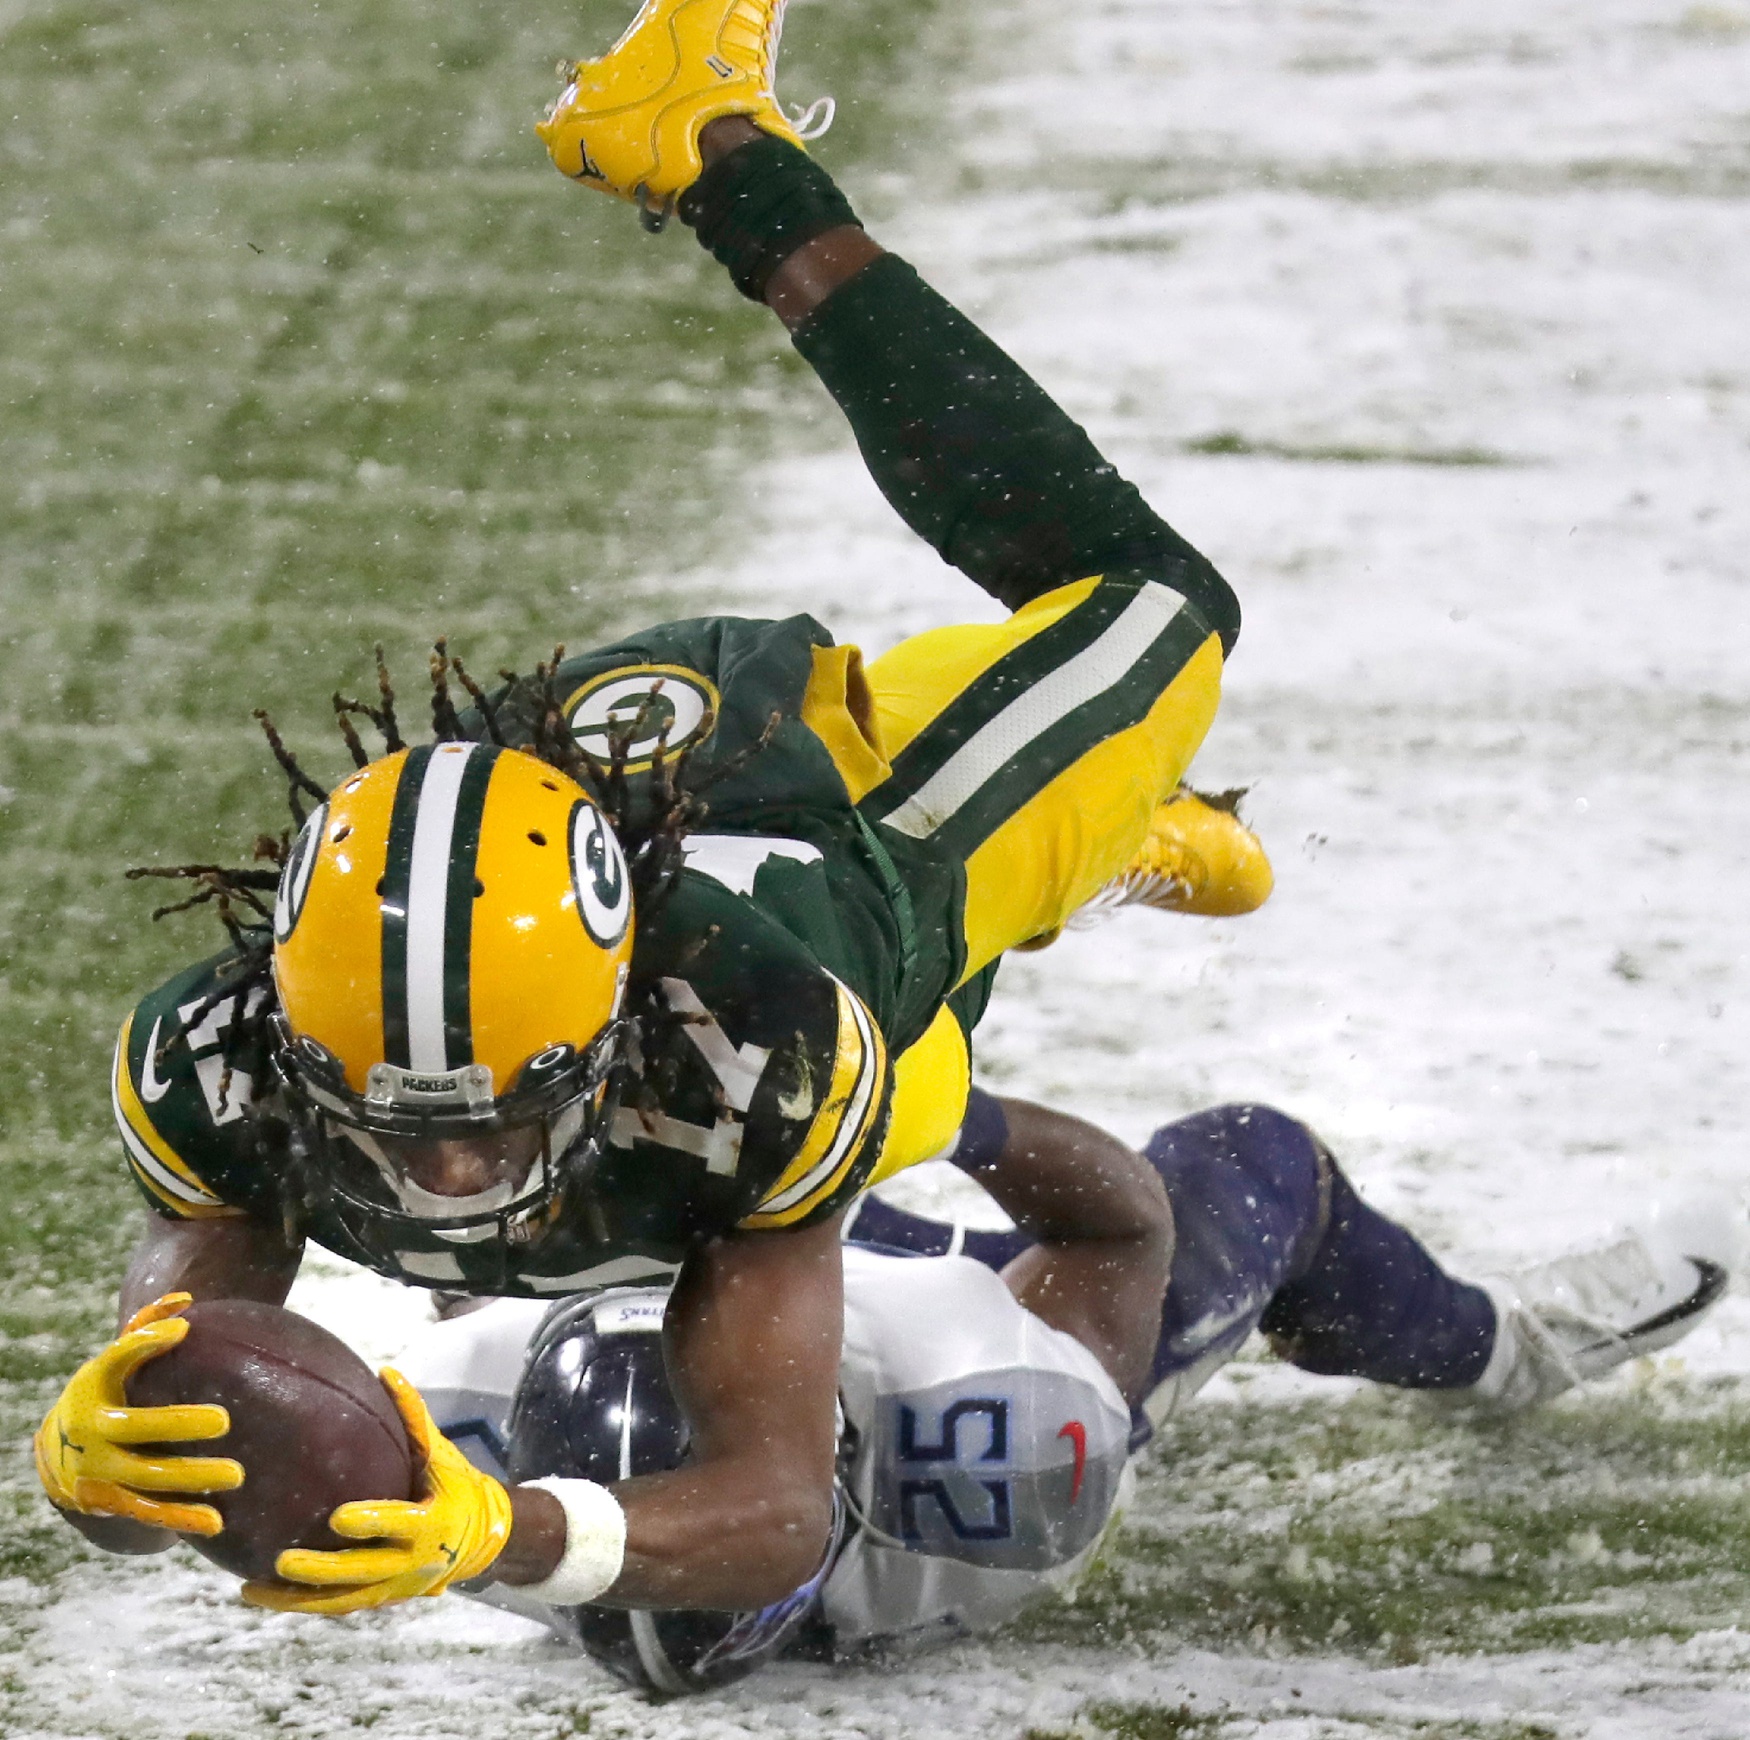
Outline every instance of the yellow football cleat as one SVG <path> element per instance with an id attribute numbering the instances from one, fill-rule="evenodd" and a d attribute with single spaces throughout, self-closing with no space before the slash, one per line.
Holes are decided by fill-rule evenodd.
<path id="1" fill-rule="evenodd" d="M 1224 917 L 1246 914 L 1261 906 L 1273 890 L 1273 872 L 1260 840 L 1239 819 L 1235 806 L 1240 793 L 1205 796 L 1183 786 L 1155 811 L 1146 840 L 1126 869 L 1088 905 L 1108 910 L 1134 904 L 1195 916 Z"/>
<path id="2" fill-rule="evenodd" d="M 1069 918 L 1067 928 L 1090 929 L 1124 906 L 1143 905 L 1159 910 L 1205 917 L 1237 916 L 1253 911 L 1265 902 L 1273 890 L 1273 872 L 1260 840 L 1237 816 L 1237 802 L 1244 793 L 1200 794 L 1183 785 L 1153 815 L 1147 837 L 1127 867 Z M 1047 948 L 1063 933 L 1059 929 L 1043 933 L 1017 946 L 1021 953 Z"/>
<path id="3" fill-rule="evenodd" d="M 806 135 L 781 112 L 772 89 L 785 0 L 647 0 L 628 30 L 604 57 L 560 69 L 569 82 L 545 120 L 535 126 L 556 166 L 566 175 L 639 204 L 648 227 L 660 228 L 677 197 L 703 172 L 698 135 L 710 120 L 744 114 L 764 131 L 801 146 Z"/>

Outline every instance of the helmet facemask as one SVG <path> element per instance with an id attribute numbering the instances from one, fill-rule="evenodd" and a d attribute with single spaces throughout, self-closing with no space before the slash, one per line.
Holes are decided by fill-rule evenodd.
<path id="1" fill-rule="evenodd" d="M 393 1256 L 385 1240 L 432 1235 L 449 1243 L 523 1246 L 536 1242 L 557 1219 L 565 1202 L 581 1194 L 600 1159 L 615 1105 L 627 1024 L 616 1019 L 580 1054 L 567 1044 L 550 1047 L 525 1064 L 511 1092 L 494 1097 L 490 1070 L 474 1065 L 440 1076 L 375 1065 L 362 1096 L 349 1089 L 340 1062 L 308 1036 L 294 1036 L 282 1017 L 276 1017 L 274 1058 L 305 1173 L 382 1256 Z M 502 1137 L 503 1158 L 492 1181 L 468 1193 L 436 1192 L 413 1177 L 412 1150 L 438 1143 L 488 1144 Z"/>

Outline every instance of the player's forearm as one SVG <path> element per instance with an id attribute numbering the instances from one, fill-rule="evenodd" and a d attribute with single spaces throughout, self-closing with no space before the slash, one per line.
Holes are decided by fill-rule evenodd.
<path id="1" fill-rule="evenodd" d="M 1003 1278 L 1020 1302 L 1047 1323 L 1074 1336 L 1093 1351 L 1128 1398 L 1134 1400 L 1146 1386 L 1159 1333 L 1161 1305 L 1171 1271 L 1175 1240 L 1171 1207 L 1158 1174 L 1143 1157 L 1099 1128 L 1028 1102 L 1003 1099 L 1005 1137 L 999 1151 L 966 1168 L 1038 1243 L 1007 1266 Z"/>
<path id="2" fill-rule="evenodd" d="M 747 1610 L 781 1599 L 807 1580 L 818 1566 L 830 1529 L 837 1444 L 836 1404 L 843 1315 L 840 1218 L 801 1229 L 730 1235 L 706 1242 L 689 1255 L 670 1298 L 665 1325 L 665 1348 L 671 1386 L 689 1427 L 689 1462 L 678 1470 L 621 1481 L 610 1489 L 623 1515 L 624 1547 L 618 1576 L 600 1599 L 616 1605 Z M 560 1568 L 570 1535 L 564 1500 L 538 1488 L 513 1491 L 513 1530 L 497 1573 L 509 1584 L 541 1584 Z M 577 1546 L 590 1538 L 585 1517 Z"/>
<path id="3" fill-rule="evenodd" d="M 831 1480 L 810 1491 L 781 1478 L 763 1458 L 724 1466 L 682 1470 L 622 1484 L 615 1489 L 628 1515 L 627 1557 L 621 1577 L 605 1599 L 615 1605 L 746 1610 L 781 1600 L 799 1587 L 816 1570 L 827 1543 L 832 1514 Z"/>
<path id="4" fill-rule="evenodd" d="M 1159 1175 L 1142 1155 L 1097 1126 L 1025 1100 L 1001 1098 L 1006 1136 L 1001 1151 L 966 1169 L 1027 1232 L 1045 1242 L 1127 1241 L 1166 1245 L 1170 1254 L 1173 1232 L 1171 1207 Z"/>
<path id="5" fill-rule="evenodd" d="M 1019 1303 L 1046 1324 L 1073 1337 L 1094 1354 L 1129 1403 L 1138 1403 L 1148 1391 L 1171 1260 L 1160 1262 L 1160 1247 L 1113 1241 L 1100 1246 L 1040 1244 L 1023 1253 L 1005 1268 L 1001 1277 Z"/>
<path id="6" fill-rule="evenodd" d="M 169 1292 L 186 1292 L 196 1299 L 228 1298 L 247 1299 L 278 1305 L 284 1303 L 301 1264 L 303 1241 L 288 1241 L 279 1228 L 245 1215 L 178 1221 L 153 1216 L 131 1260 L 120 1290 L 119 1322 L 125 1323 L 138 1309 Z"/>
<path id="7" fill-rule="evenodd" d="M 817 1491 L 800 1491 L 760 1459 L 689 1469 L 622 1482 L 611 1489 L 626 1514 L 625 1556 L 620 1576 L 599 1600 L 607 1606 L 749 1610 L 781 1599 L 805 1582 L 818 1566 L 829 1536 L 832 1512 L 830 1480 Z M 510 1586 L 534 1584 L 551 1575 L 566 1548 L 566 1519 L 558 1500 L 541 1487 L 512 1488 L 514 1524 L 511 1537 L 495 1568 L 496 1577 Z"/>

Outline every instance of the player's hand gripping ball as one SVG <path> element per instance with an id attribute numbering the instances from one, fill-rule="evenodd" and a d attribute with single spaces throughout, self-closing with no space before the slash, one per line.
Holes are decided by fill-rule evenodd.
<path id="1" fill-rule="evenodd" d="M 346 1544 L 328 1528 L 331 1512 L 352 1499 L 409 1499 L 416 1487 L 412 1450 L 398 1411 L 377 1376 L 340 1339 L 298 1314 L 259 1301 L 215 1300 L 190 1305 L 179 1344 L 141 1366 L 126 1382 L 132 1404 L 159 1404 L 158 1417 L 167 1424 L 207 1403 L 225 1431 L 221 1446 L 242 1469 L 242 1485 L 215 1498 L 211 1507 L 224 1532 L 190 1540 L 195 1549 L 226 1570 L 245 1578 L 271 1578 L 278 1555 L 288 1548 L 332 1548 Z"/>
<path id="2" fill-rule="evenodd" d="M 344 1503 L 328 1520 L 334 1533 L 353 1541 L 374 1543 L 336 1551 L 293 1549 L 280 1553 L 275 1567 L 279 1581 L 255 1580 L 244 1585 L 243 1598 L 254 1605 L 285 1611 L 337 1615 L 393 1604 L 417 1596 L 438 1596 L 452 1584 L 480 1576 L 497 1558 L 511 1535 L 512 1513 L 508 1492 L 498 1481 L 475 1469 L 438 1429 L 417 1389 L 398 1373 L 386 1368 L 380 1375 L 398 1410 L 417 1462 L 422 1495 L 418 1502 L 372 1501 Z"/>
<path id="3" fill-rule="evenodd" d="M 244 1468 L 230 1456 L 191 1456 L 167 1449 L 168 1444 L 204 1443 L 225 1437 L 231 1426 L 226 1408 L 214 1404 L 133 1406 L 126 1391 L 129 1380 L 150 1362 L 178 1348 L 190 1332 L 190 1294 L 171 1292 L 142 1308 L 129 1320 L 117 1340 L 79 1368 L 45 1418 L 35 1438 L 36 1468 L 49 1499 L 63 1510 L 87 1516 L 112 1516 L 201 1538 L 217 1536 L 223 1524 L 219 1510 L 211 1503 L 187 1502 L 189 1496 L 235 1491 L 244 1481 Z"/>

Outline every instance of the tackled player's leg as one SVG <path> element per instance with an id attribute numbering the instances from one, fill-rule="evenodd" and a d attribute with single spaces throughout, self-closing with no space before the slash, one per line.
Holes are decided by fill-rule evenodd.
<path id="1" fill-rule="evenodd" d="M 1228 1105 L 1163 1125 L 1143 1150 L 1166 1186 L 1178 1237 L 1145 1410 L 1158 1425 L 1260 1330 L 1280 1357 L 1314 1374 L 1358 1377 L 1394 1387 L 1438 1392 L 1484 1412 L 1510 1412 L 1540 1402 L 1687 1335 L 1723 1295 L 1733 1257 L 1731 1215 L 1700 1204 L 1654 1214 L 1606 1239 L 1534 1266 L 1469 1282 L 1452 1275 L 1412 1233 L 1365 1203 L 1324 1144 L 1301 1122 L 1264 1105 Z M 849 1239 L 930 1256 L 958 1252 L 1001 1269 L 1032 1242 L 1022 1232 L 973 1230 L 911 1214 L 871 1196 L 848 1225 Z M 975 1088 L 952 1160 L 973 1175 L 996 1164 L 1009 1137 L 1002 1102 Z"/>

